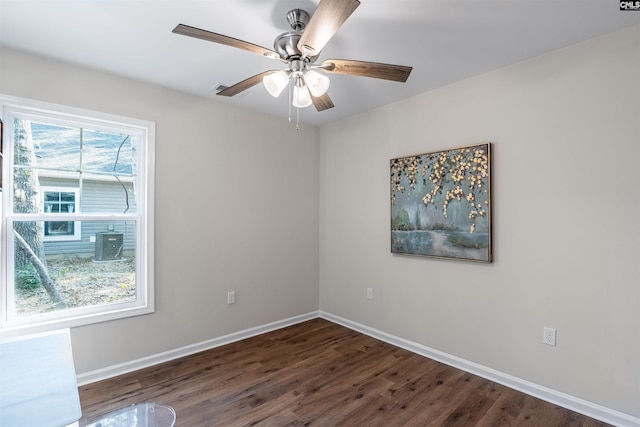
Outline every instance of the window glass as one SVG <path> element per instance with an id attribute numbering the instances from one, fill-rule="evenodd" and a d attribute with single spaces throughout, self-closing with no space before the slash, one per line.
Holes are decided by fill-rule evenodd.
<path id="1" fill-rule="evenodd" d="M 65 113 L 65 109 L 46 111 L 21 106 L 14 109 L 3 106 L 4 123 L 12 123 L 7 133 L 12 162 L 4 165 L 9 171 L 11 182 L 4 187 L 2 216 L 2 255 L 7 268 L 3 273 L 2 328 L 21 328 L 35 325 L 57 327 L 77 325 L 152 312 L 152 245 L 152 186 L 153 124 L 125 118 L 121 121 L 103 120 L 101 114 L 73 115 Z"/>
<path id="2" fill-rule="evenodd" d="M 49 214 L 72 214 L 79 211 L 79 193 L 78 189 L 68 188 L 55 188 L 42 186 L 40 191 L 43 196 L 43 212 Z M 80 229 L 80 223 L 77 221 L 46 221 L 44 224 L 44 236 L 45 240 L 65 240 L 74 239 L 78 240 L 81 238 Z"/>
<path id="3" fill-rule="evenodd" d="M 19 133 L 15 136 L 16 147 L 21 146 L 19 165 L 25 165 L 34 166 L 40 169 L 46 169 L 58 171 L 77 171 L 80 166 L 80 156 L 81 136 L 80 129 L 72 127 L 15 119 L 15 128 Z M 27 146 L 30 137 L 33 148 L 34 160 L 30 161 Z"/>
<path id="4" fill-rule="evenodd" d="M 106 223 L 102 221 L 81 221 L 82 229 L 91 231 L 96 241 L 83 244 L 70 241 L 56 243 L 55 245 L 44 245 L 39 257 L 46 272 L 54 286 L 48 286 L 37 266 L 28 260 L 23 261 L 21 253 L 25 243 L 16 239 L 14 245 L 15 260 L 14 283 L 15 316 L 19 318 L 40 315 L 59 310 L 83 308 L 93 308 L 123 302 L 130 302 L 136 300 L 135 222 L 119 221 Z M 30 229 L 34 230 L 46 228 L 45 223 L 34 221 L 17 221 L 13 223 L 16 230 Z"/>
<path id="5" fill-rule="evenodd" d="M 110 174 L 125 175 L 132 176 L 135 169 L 135 159 L 134 138 L 130 135 L 117 134 L 87 130 L 83 130 L 83 170 Z"/>

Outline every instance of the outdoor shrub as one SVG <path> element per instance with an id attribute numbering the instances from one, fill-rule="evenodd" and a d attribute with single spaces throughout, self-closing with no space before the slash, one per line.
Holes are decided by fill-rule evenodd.
<path id="1" fill-rule="evenodd" d="M 32 265 L 29 265 L 16 270 L 15 274 L 16 286 L 21 289 L 28 290 L 34 290 L 40 286 L 40 280 L 38 275 L 35 269 Z"/>

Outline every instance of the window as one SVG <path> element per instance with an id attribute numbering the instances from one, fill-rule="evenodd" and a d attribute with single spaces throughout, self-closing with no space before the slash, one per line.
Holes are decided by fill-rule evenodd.
<path id="1" fill-rule="evenodd" d="M 3 126 L 3 177 L 1 237 L 0 255 L 2 260 L 0 326 L 3 330 L 42 330 L 80 325 L 153 312 L 153 189 L 154 123 L 21 99 L 0 96 Z"/>
<path id="2" fill-rule="evenodd" d="M 63 188 L 41 187 L 43 197 L 42 201 L 44 212 L 49 213 L 71 213 L 78 212 L 79 190 L 71 188 Z M 44 240 L 80 240 L 81 236 L 80 221 L 46 221 L 44 224 Z"/>

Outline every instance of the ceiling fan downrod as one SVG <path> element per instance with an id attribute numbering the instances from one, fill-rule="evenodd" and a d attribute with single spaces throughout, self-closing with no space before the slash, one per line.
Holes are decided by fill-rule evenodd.
<path id="1" fill-rule="evenodd" d="M 305 11 L 301 9 L 292 9 L 287 13 L 286 17 L 287 21 L 291 27 L 295 31 L 303 31 L 310 19 L 310 15 Z"/>

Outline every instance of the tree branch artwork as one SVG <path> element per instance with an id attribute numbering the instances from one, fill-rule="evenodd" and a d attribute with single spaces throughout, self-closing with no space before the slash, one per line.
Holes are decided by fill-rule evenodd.
<path id="1" fill-rule="evenodd" d="M 491 262 L 491 225 L 490 170 L 490 143 L 478 145 L 393 159 L 390 163 L 391 191 L 391 210 L 392 252 Z"/>

